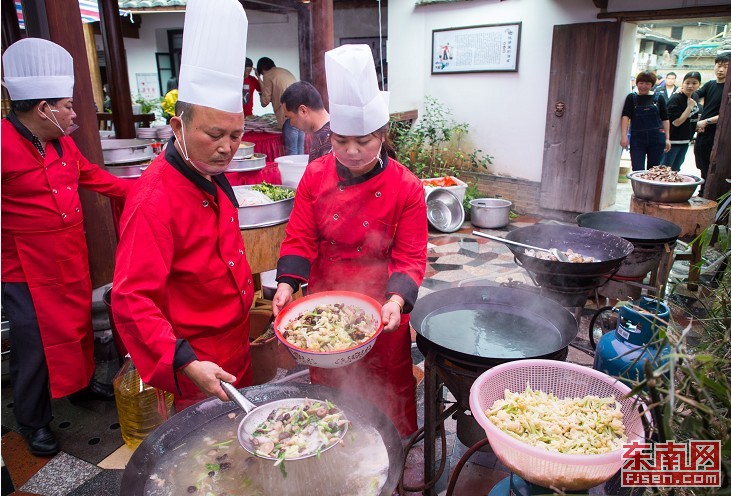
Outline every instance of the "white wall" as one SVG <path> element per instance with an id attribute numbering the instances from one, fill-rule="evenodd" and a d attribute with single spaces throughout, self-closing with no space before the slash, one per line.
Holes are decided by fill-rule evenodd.
<path id="1" fill-rule="evenodd" d="M 298 28 L 296 14 L 274 14 L 256 11 L 246 11 L 249 22 L 247 48 L 242 48 L 255 64 L 260 57 L 266 56 L 271 58 L 277 66 L 287 68 L 299 79 Z M 167 52 L 167 29 L 182 29 L 184 22 L 184 13 L 150 13 L 143 16 L 139 39 L 128 38 L 124 39 L 129 75 L 130 89 L 133 96 L 137 93 L 136 73 L 157 73 L 155 52 Z M 271 106 L 263 110 L 255 98 L 254 114 L 272 113 Z M 237 47 L 232 47 L 233 55 Z"/>
<path id="2" fill-rule="evenodd" d="M 588 0 L 513 0 L 506 2 L 495 0 L 480 0 L 415 7 L 413 0 L 395 0 L 389 3 L 389 68 L 390 112 L 417 108 L 423 112 L 422 96 L 427 95 L 436 97 L 452 110 L 457 121 L 470 123 L 471 142 L 495 157 L 491 171 L 540 182 L 543 157 L 548 87 L 553 27 L 557 25 L 596 21 L 598 10 Z M 508 22 L 522 21 L 518 72 L 430 75 L 430 52 L 433 29 Z"/>

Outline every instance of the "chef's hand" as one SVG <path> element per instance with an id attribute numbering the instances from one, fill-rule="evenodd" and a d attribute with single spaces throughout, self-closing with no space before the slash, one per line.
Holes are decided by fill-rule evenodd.
<path id="1" fill-rule="evenodd" d="M 665 147 L 664 150 L 666 153 L 670 151 L 672 145 L 669 139 L 667 139 L 665 143 Z"/>
<path id="2" fill-rule="evenodd" d="M 293 287 L 286 283 L 278 283 L 277 290 L 272 301 L 272 311 L 275 318 L 281 310 L 288 304 L 292 301 Z"/>
<path id="3" fill-rule="evenodd" d="M 628 137 L 626 136 L 622 136 L 620 140 L 620 145 L 622 149 L 626 149 L 627 148 L 629 144 Z"/>
<path id="4" fill-rule="evenodd" d="M 182 369 L 182 373 L 187 377 L 202 391 L 210 396 L 215 396 L 223 401 L 229 401 L 229 397 L 221 387 L 219 382 L 222 380 L 231 383 L 236 382 L 236 377 L 226 372 L 219 366 L 212 362 L 195 360 Z"/>
<path id="5" fill-rule="evenodd" d="M 386 301 L 382 307 L 382 320 L 384 324 L 383 332 L 391 332 L 396 330 L 399 326 L 401 322 L 401 314 L 404 302 L 400 296 L 396 295 L 392 295 L 390 299 Z"/>

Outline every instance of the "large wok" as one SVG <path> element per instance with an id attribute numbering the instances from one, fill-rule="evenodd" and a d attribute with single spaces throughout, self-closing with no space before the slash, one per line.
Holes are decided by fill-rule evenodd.
<path id="1" fill-rule="evenodd" d="M 676 241 L 682 230 L 679 226 L 669 221 L 647 215 L 627 212 L 600 211 L 581 214 L 575 218 L 579 226 L 606 232 L 619 236 L 635 244 L 652 244 L 671 243 Z"/>
<path id="2" fill-rule="evenodd" d="M 569 276 L 583 278 L 596 277 L 611 273 L 618 268 L 624 258 L 632 252 L 634 246 L 630 242 L 618 236 L 597 230 L 579 227 L 562 225 L 537 224 L 511 231 L 506 235 L 506 239 L 545 248 L 555 247 L 562 251 L 572 250 L 585 256 L 593 257 L 597 261 L 588 263 L 568 263 L 537 258 L 525 254 L 523 249 L 509 245 L 508 247 L 514 255 L 518 263 L 530 272 L 541 274 Z"/>
<path id="3" fill-rule="evenodd" d="M 154 472 L 161 456 L 177 447 L 195 432 L 205 430 L 208 424 L 231 413 L 239 413 L 239 407 L 233 402 L 222 402 L 214 397 L 186 409 L 172 417 L 158 428 L 139 445 L 125 468 L 121 483 L 125 495 L 143 496 L 145 485 Z M 403 469 L 404 454 L 399 434 L 389 419 L 375 406 L 361 399 L 324 386 L 298 383 L 256 386 L 240 390 L 253 403 L 259 404 L 291 397 L 306 397 L 320 399 L 329 399 L 343 409 L 352 424 L 370 425 L 377 429 L 381 436 L 388 452 L 389 471 L 386 482 L 381 492 L 381 496 L 390 496 L 397 485 Z M 318 459 L 284 462 L 287 463 L 316 463 Z"/>
<path id="4" fill-rule="evenodd" d="M 476 286 L 452 288 L 435 292 L 418 299 L 411 313 L 410 321 L 417 334 L 417 343 L 435 347 L 439 352 L 451 358 L 485 366 L 492 366 L 521 358 L 555 358 L 564 356 L 563 352 L 578 333 L 578 325 L 573 315 L 561 305 L 552 300 L 525 290 L 501 287 Z M 527 337 L 540 343 L 540 347 L 530 346 L 534 351 L 519 357 L 493 353 L 489 345 L 483 347 L 485 333 L 502 334 L 509 338 L 513 336 L 518 343 L 518 336 L 527 331 L 531 334 Z M 444 329 L 435 328 L 434 324 L 440 315 L 454 315 L 462 309 L 479 309 L 479 315 L 486 326 L 463 326 L 451 319 Z M 490 323 L 503 322 L 504 326 L 495 326 Z M 529 328 L 523 328 L 527 323 Z"/>

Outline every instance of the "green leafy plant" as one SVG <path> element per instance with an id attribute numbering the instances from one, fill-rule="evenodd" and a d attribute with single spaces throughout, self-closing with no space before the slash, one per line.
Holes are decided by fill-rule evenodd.
<path id="1" fill-rule="evenodd" d="M 466 149 L 464 142 L 469 130 L 469 124 L 456 122 L 452 117 L 452 112 L 435 98 L 426 96 L 424 112 L 413 126 L 405 122 L 398 121 L 392 123 L 391 130 L 398 161 L 407 167 L 419 177 L 424 178 L 452 175 L 457 176 L 463 171 L 486 171 L 494 158 L 480 149 Z"/>
<path id="2" fill-rule="evenodd" d="M 155 110 L 160 108 L 161 99 L 146 99 L 139 94 L 135 100 L 135 104 L 136 103 L 141 105 L 141 113 L 145 114 L 154 112 Z"/>
<path id="3" fill-rule="evenodd" d="M 702 288 L 697 306 L 682 309 L 689 315 L 698 314 L 698 326 L 689 325 L 681 331 L 668 329 L 668 332 L 657 332 L 653 342 L 648 344 L 660 349 L 666 344 L 670 346 L 670 351 L 661 365 L 655 367 L 648 361 L 644 363 L 645 377 L 642 382 L 634 382 L 632 394 L 638 394 L 650 408 L 658 441 L 721 440 L 721 462 L 722 488 L 704 488 L 703 493 L 692 490 L 675 491 L 675 495 L 698 494 L 730 494 L 728 485 L 731 478 L 731 384 L 731 273 L 726 272 L 716 288 Z"/>

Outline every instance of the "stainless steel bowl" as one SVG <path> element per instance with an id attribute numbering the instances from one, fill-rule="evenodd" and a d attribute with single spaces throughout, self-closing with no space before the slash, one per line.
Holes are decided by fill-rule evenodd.
<path id="1" fill-rule="evenodd" d="M 242 172 L 257 171 L 266 167 L 266 154 L 256 153 L 248 158 L 240 158 L 235 156 L 227 168 L 226 172 Z"/>
<path id="2" fill-rule="evenodd" d="M 294 198 L 290 198 L 263 205 L 243 206 L 238 208 L 238 216 L 240 229 L 251 229 L 271 226 L 287 222 L 293 208 Z M 250 186 L 235 186 L 234 191 L 238 188 L 250 188 Z M 286 188 L 290 190 L 295 188 Z"/>
<path id="3" fill-rule="evenodd" d="M 699 185 L 703 184 L 704 180 L 696 176 L 685 174 L 680 174 L 680 176 L 688 178 L 689 182 L 677 183 L 673 183 L 647 180 L 636 176 L 646 171 L 635 171 L 626 175 L 631 180 L 634 196 L 644 200 L 665 203 L 680 203 L 685 202 L 691 198 Z"/>
<path id="4" fill-rule="evenodd" d="M 138 139 L 103 139 L 101 143 L 103 154 L 105 164 L 121 164 L 141 161 L 151 159 L 153 155 L 153 151 L 151 146 L 152 140 Z"/>
<path id="5" fill-rule="evenodd" d="M 119 165 L 107 164 L 105 167 L 107 171 L 116 176 L 122 178 L 139 178 L 144 170 L 146 169 L 150 162 L 146 161 L 142 163 L 134 165 Z"/>
<path id="6" fill-rule="evenodd" d="M 430 192 L 426 198 L 427 208 L 427 217 L 430 224 L 436 229 L 442 232 L 449 233 L 456 231 L 461 227 L 464 221 L 465 213 L 462 203 L 452 192 L 442 188 L 435 188 Z"/>
<path id="7" fill-rule="evenodd" d="M 235 154 L 234 159 L 242 159 L 247 158 L 252 156 L 254 152 L 254 143 L 248 142 L 243 142 L 243 140 L 240 144 L 238 149 Z"/>

